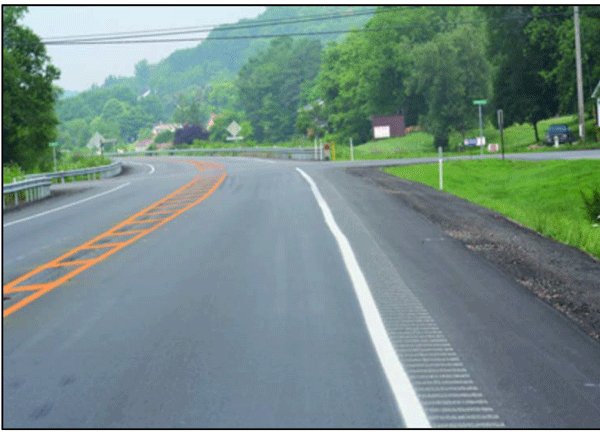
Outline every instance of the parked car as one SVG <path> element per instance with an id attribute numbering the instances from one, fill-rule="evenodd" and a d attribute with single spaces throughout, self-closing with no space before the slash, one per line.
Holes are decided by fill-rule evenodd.
<path id="1" fill-rule="evenodd" d="M 569 128 L 566 124 L 554 124 L 549 127 L 546 133 L 545 138 L 545 143 L 549 145 L 554 144 L 554 137 L 557 136 L 559 143 L 566 143 L 564 142 L 572 143 L 575 138 L 573 134 Z"/>

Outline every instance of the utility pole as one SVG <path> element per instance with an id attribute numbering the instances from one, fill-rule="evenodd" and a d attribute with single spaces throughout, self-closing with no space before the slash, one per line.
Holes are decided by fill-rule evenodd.
<path id="1" fill-rule="evenodd" d="M 578 103 L 579 125 L 579 132 L 580 138 L 582 141 L 585 137 L 584 112 L 583 86 L 582 81 L 581 51 L 580 36 L 579 13 L 579 7 L 574 5 L 574 18 L 575 38 L 576 60 L 577 86 Z"/>

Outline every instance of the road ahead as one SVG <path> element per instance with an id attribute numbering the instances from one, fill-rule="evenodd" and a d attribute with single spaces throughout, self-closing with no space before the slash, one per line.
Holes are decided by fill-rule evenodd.
<path id="1" fill-rule="evenodd" d="M 344 164 L 217 158 L 149 158 L 128 161 L 126 173 L 113 179 L 66 186 L 59 196 L 4 215 L 3 246 L 4 321 L 3 325 L 3 427 L 34 428 L 361 427 L 416 427 L 424 420 L 433 427 L 600 427 L 600 346 L 563 317 L 418 214 L 394 201 L 386 192 L 343 171 Z"/>

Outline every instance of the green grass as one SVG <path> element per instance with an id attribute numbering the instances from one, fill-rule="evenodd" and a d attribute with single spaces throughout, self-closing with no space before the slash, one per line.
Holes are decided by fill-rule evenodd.
<path id="1" fill-rule="evenodd" d="M 583 250 L 600 259 L 600 228 L 588 219 L 581 194 L 583 190 L 588 196 L 591 189 L 600 187 L 600 161 L 590 160 L 528 162 L 522 161 L 480 160 L 478 161 L 452 161 L 444 163 L 444 191 L 499 212 L 548 237 Z M 400 177 L 423 183 L 435 188 L 439 186 L 438 164 L 423 164 L 419 165 L 384 168 L 385 172 Z"/>
<path id="2" fill-rule="evenodd" d="M 558 123 L 566 123 L 577 137 L 578 135 L 578 118 L 576 114 L 539 121 L 538 130 L 541 143 L 536 143 L 534 129 L 531 124 L 514 124 L 504 130 L 505 153 L 552 151 L 570 149 L 581 149 L 600 148 L 600 144 L 596 139 L 596 130 L 593 119 L 586 121 L 586 140 L 582 142 L 577 142 L 572 145 L 562 145 L 557 149 L 543 144 L 545 133 L 550 125 Z M 354 159 L 385 159 L 433 156 L 437 154 L 437 150 L 433 148 L 433 136 L 424 132 L 415 132 L 402 137 L 398 137 L 375 140 L 354 147 Z M 476 155 L 481 153 L 481 148 L 469 147 L 458 150 L 463 141 L 462 135 L 458 133 L 452 133 L 449 137 L 449 149 L 445 150 L 445 155 Z M 488 143 L 500 143 L 500 133 L 493 125 L 488 123 L 484 128 L 484 134 Z M 350 160 L 350 149 L 348 143 L 336 143 L 336 160 Z M 479 135 L 479 129 L 475 128 L 466 132 L 466 138 L 474 138 Z M 486 148 L 483 154 L 489 154 Z"/>

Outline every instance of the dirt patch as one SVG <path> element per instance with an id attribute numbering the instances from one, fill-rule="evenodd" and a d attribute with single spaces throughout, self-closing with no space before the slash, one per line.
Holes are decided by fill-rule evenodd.
<path id="1" fill-rule="evenodd" d="M 398 200 L 416 210 L 441 227 L 450 236 L 461 241 L 467 248 L 480 254 L 532 292 L 577 323 L 588 334 L 600 342 L 600 261 L 577 249 L 549 239 L 517 223 L 494 211 L 484 208 L 452 195 L 446 194 L 422 184 L 398 178 L 383 172 L 377 167 L 346 169 L 352 174 L 381 187 Z"/>

